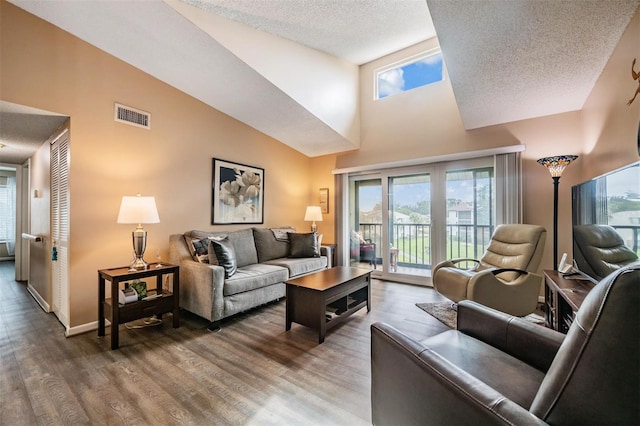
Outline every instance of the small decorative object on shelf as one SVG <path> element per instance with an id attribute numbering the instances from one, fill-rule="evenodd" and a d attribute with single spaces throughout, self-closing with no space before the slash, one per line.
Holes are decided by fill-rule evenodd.
<path id="1" fill-rule="evenodd" d="M 138 300 L 140 300 L 146 297 L 147 297 L 147 286 L 146 282 L 142 281 L 138 280 L 134 280 L 131 284 L 131 287 L 137 292 L 138 296 Z"/>

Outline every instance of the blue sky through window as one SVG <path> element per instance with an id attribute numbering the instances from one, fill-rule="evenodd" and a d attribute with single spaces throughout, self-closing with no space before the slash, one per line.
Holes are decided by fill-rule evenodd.
<path id="1" fill-rule="evenodd" d="M 441 53 L 439 52 L 418 58 L 414 61 L 389 69 L 377 73 L 377 99 L 381 99 L 385 97 L 437 82 L 443 80 L 443 62 Z"/>

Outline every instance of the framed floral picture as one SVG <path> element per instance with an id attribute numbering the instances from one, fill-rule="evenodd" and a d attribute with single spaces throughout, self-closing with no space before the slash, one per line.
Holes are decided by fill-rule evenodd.
<path id="1" fill-rule="evenodd" d="M 264 224 L 263 212 L 264 208 L 264 169 L 213 158 L 212 189 L 212 224 Z"/>

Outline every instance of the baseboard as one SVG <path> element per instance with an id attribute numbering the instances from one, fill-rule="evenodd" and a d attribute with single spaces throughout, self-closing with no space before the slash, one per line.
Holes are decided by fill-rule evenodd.
<path id="1" fill-rule="evenodd" d="M 68 328 L 65 333 L 65 337 L 70 337 L 81 334 L 97 330 L 98 328 L 98 320 L 93 322 L 87 323 L 77 326 Z M 105 326 L 110 326 L 110 321 L 105 319 Z"/>
<path id="2" fill-rule="evenodd" d="M 43 299 L 35 288 L 29 283 L 28 282 L 27 289 L 32 296 L 45 312 L 49 313 L 51 312 L 50 305 Z"/>

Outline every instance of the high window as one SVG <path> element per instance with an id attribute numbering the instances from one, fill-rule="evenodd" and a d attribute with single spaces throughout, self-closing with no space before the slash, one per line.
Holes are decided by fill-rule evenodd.
<path id="1" fill-rule="evenodd" d="M 427 52 L 377 70 L 375 78 L 376 84 L 376 89 L 375 93 L 376 99 L 381 99 L 396 94 L 444 80 L 443 79 L 443 61 L 440 49 Z"/>

